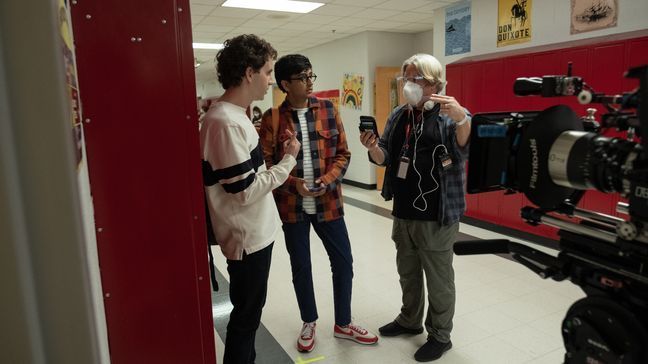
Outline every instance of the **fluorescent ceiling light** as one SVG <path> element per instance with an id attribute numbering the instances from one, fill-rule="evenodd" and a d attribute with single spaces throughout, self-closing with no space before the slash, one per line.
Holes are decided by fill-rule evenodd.
<path id="1" fill-rule="evenodd" d="M 217 43 L 193 43 L 193 48 L 196 49 L 221 49 L 225 46 L 223 44 Z"/>
<path id="2" fill-rule="evenodd" d="M 302 13 L 308 13 L 324 5 L 323 3 L 299 1 L 287 0 L 227 0 L 222 6 L 227 7 L 231 7 L 251 9 L 289 12 Z"/>

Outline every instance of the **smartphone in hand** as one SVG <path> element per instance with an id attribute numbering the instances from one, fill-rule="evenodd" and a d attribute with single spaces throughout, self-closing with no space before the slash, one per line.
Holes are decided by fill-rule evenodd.
<path id="1" fill-rule="evenodd" d="M 360 116 L 360 121 L 359 128 L 360 132 L 369 131 L 370 131 L 377 137 L 375 138 L 379 138 L 379 136 L 375 119 L 373 116 Z"/>
<path id="2" fill-rule="evenodd" d="M 325 186 L 321 185 L 317 185 L 313 186 L 309 186 L 308 189 L 309 192 L 318 192 L 326 188 Z"/>

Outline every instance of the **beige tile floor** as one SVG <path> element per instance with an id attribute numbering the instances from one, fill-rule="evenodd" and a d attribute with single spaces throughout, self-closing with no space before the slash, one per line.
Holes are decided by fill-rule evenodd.
<path id="1" fill-rule="evenodd" d="M 561 363 L 564 351 L 560 331 L 561 322 L 569 306 L 584 295 L 578 287 L 568 282 L 545 281 L 518 263 L 493 255 L 455 256 L 454 264 L 456 277 L 457 303 L 452 336 L 453 348 L 436 362 L 448 364 Z M 306 355 L 297 351 L 295 345 L 301 322 L 292 286 L 289 259 L 280 235 L 276 241 L 269 281 L 269 293 L 261 322 L 296 363 L 414 363 L 413 354 L 426 338 L 424 334 L 412 337 L 381 338 L 376 346 L 363 346 L 333 337 L 333 311 L 331 277 L 327 254 L 313 231 L 311 238 L 315 289 L 319 314 L 316 349 Z M 378 328 L 394 319 L 400 309 L 400 289 L 395 264 L 395 250 L 390 237 L 392 220 L 346 203 L 345 208 L 347 225 L 351 240 L 354 257 L 354 282 L 352 312 L 355 322 L 376 333 Z M 377 191 L 369 191 L 345 185 L 343 195 L 389 209 L 392 203 L 382 201 Z M 504 237 L 490 231 L 463 224 L 459 227 L 461 232 L 482 239 Z M 217 268 L 227 276 L 225 260 L 216 248 L 214 252 Z M 224 333 L 218 333 L 217 348 L 220 364 L 222 359 Z M 263 356 L 263 348 L 257 346 L 258 355 Z M 534 246 L 539 249 L 555 254 L 550 249 Z"/>

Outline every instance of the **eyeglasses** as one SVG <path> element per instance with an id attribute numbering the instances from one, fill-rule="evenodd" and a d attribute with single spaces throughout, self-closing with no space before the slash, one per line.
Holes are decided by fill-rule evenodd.
<path id="1" fill-rule="evenodd" d="M 290 79 L 291 80 L 297 80 L 301 81 L 305 83 L 308 81 L 313 82 L 317 79 L 317 76 L 314 74 L 308 75 L 304 74 L 300 74 L 302 75 L 299 75 Z"/>
<path id="2" fill-rule="evenodd" d="M 414 83 L 422 81 L 426 81 L 426 78 L 422 76 L 407 77 L 403 76 L 400 76 L 395 79 L 400 82 L 408 81 Z"/>

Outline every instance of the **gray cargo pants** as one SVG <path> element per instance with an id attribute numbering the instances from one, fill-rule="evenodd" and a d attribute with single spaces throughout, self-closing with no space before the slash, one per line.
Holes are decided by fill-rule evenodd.
<path id="1" fill-rule="evenodd" d="M 453 325 L 452 321 L 455 308 L 455 292 L 452 247 L 459 229 L 459 223 L 447 226 L 443 226 L 435 221 L 429 221 L 409 220 L 394 218 L 392 238 L 396 245 L 397 253 L 396 261 L 402 290 L 402 304 L 401 312 L 395 321 L 404 327 L 413 329 L 420 328 L 423 319 L 425 290 L 426 285 L 428 293 L 427 297 L 429 304 L 425 321 L 425 327 L 428 333 L 428 338 L 432 337 L 441 342 L 448 342 Z M 423 281 L 423 272 L 425 272 L 426 284 Z"/>

